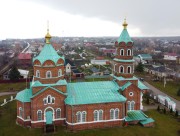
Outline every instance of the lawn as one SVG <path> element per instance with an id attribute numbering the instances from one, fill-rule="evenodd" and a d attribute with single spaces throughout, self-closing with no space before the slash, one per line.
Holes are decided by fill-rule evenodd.
<path id="1" fill-rule="evenodd" d="M 161 114 L 154 110 L 152 110 L 145 113 L 150 117 L 151 117 L 156 120 L 155 127 L 151 128 L 145 128 L 139 125 L 135 126 L 130 126 L 122 128 L 120 127 L 111 128 L 103 129 L 99 129 L 87 130 L 76 132 L 70 132 L 66 130 L 65 131 L 65 127 L 59 127 L 57 128 L 57 132 L 53 134 L 48 135 L 75 136 L 115 136 L 119 135 L 124 136 L 171 136 L 178 136 L 178 132 L 180 129 L 180 122 L 177 122 L 177 119 L 173 118 L 172 116 L 168 115 Z M 16 116 L 16 102 L 14 101 L 12 102 L 7 104 L 3 107 L 0 107 L 0 136 L 12 136 L 10 135 L 17 136 L 36 136 L 43 135 L 43 129 L 36 129 L 24 128 L 19 126 L 15 124 Z M 8 96 L 2 96 L 4 97 L 0 97 L 0 101 L 6 97 L 10 97 Z"/>
<path id="2" fill-rule="evenodd" d="M 14 91 L 18 91 L 22 90 L 26 88 L 26 82 L 19 82 L 17 83 L 1 83 L 0 86 L 0 92 Z M 13 87 L 13 91 L 12 89 Z"/>

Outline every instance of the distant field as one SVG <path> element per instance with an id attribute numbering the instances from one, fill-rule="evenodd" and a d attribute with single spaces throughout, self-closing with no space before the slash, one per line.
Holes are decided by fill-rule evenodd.
<path id="1" fill-rule="evenodd" d="M 170 136 L 178 136 L 178 131 L 180 131 L 180 122 L 177 122 L 177 119 L 173 118 L 172 116 L 168 115 L 161 114 L 154 110 L 152 110 L 145 113 L 150 117 L 151 117 L 156 120 L 155 127 L 151 128 L 145 128 L 139 125 L 135 126 L 130 126 L 122 128 L 120 127 L 111 128 L 103 129 L 86 130 L 77 132 L 70 132 L 65 129 L 65 127 L 59 127 L 57 128 L 57 132 L 53 134 L 48 134 L 51 135 L 55 135 L 60 136 L 58 135 L 65 136 L 120 136 Z M 3 107 L 0 107 L 0 136 L 38 136 L 43 135 L 43 129 L 36 129 L 24 128 L 17 125 L 16 124 L 15 119 L 16 121 L 16 102 L 14 101 L 10 103 L 9 103 Z M 4 97 L 0 97 L 0 101 L 7 97 L 9 98 L 11 96 L 2 96 Z"/>
<path id="2" fill-rule="evenodd" d="M 18 91 L 22 90 L 26 88 L 26 82 L 21 82 L 23 83 L 1 83 L 0 86 L 0 92 L 14 91 Z M 12 89 L 13 87 L 13 91 Z"/>

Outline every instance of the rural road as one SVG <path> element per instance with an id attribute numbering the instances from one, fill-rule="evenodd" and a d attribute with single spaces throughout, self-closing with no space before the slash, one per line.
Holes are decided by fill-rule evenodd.
<path id="1" fill-rule="evenodd" d="M 176 103 L 176 110 L 177 108 L 180 112 L 180 101 L 179 101 L 175 99 L 163 92 L 153 86 L 148 83 L 144 81 L 143 83 L 148 87 L 150 88 L 148 89 L 151 89 L 153 91 L 154 95 L 157 95 L 155 96 L 160 95 L 167 96 Z"/>
<path id="2" fill-rule="evenodd" d="M 1 92 L 0 95 L 1 96 L 9 95 L 18 93 L 16 92 Z"/>

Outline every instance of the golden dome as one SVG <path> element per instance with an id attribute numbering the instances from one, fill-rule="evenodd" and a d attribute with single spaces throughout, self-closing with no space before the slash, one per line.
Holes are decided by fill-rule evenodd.
<path id="1" fill-rule="evenodd" d="M 126 17 L 124 20 L 124 23 L 122 24 L 124 28 L 125 29 L 126 29 L 128 25 L 126 21 Z"/>

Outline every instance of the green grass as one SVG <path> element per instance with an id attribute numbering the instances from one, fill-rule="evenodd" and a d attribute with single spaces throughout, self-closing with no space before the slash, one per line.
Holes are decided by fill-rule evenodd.
<path id="1" fill-rule="evenodd" d="M 164 86 L 163 82 L 157 81 L 159 82 L 148 81 L 148 83 L 149 83 L 163 92 L 168 94 L 169 95 L 178 100 L 180 100 L 180 96 L 177 96 L 177 92 L 180 87 L 180 84 L 176 83 L 177 82 L 167 81 L 166 84 L 165 89 Z"/>
<path id="2" fill-rule="evenodd" d="M 155 127 L 151 128 L 145 128 L 139 125 L 133 126 L 123 127 L 125 128 L 118 127 L 103 129 L 99 129 L 87 130 L 75 132 L 70 132 L 65 129 L 65 127 L 59 127 L 57 128 L 57 132 L 53 134 L 49 134 L 47 135 L 75 136 L 119 136 L 117 135 L 126 136 L 174 136 L 178 136 L 178 132 L 180 129 L 180 122 L 178 122 L 173 116 L 161 114 L 155 110 L 151 110 L 145 113 L 147 114 L 147 115 L 155 120 Z M 15 121 L 16 119 L 16 101 L 12 101 L 14 102 L 9 103 L 2 107 L 0 107 L 0 136 L 38 136 L 43 135 L 43 129 L 34 129 L 26 128 L 16 125 Z M 2 96 L 4 97 L 0 97 L 0 101 L 6 97 L 10 97 L 8 96 Z"/>
<path id="3" fill-rule="evenodd" d="M 0 92 L 4 92 L 13 91 L 18 91 L 22 90 L 26 88 L 26 82 L 21 82 L 23 83 L 1 83 L 0 86 Z M 9 90 L 12 88 L 13 88 L 13 90 Z"/>

